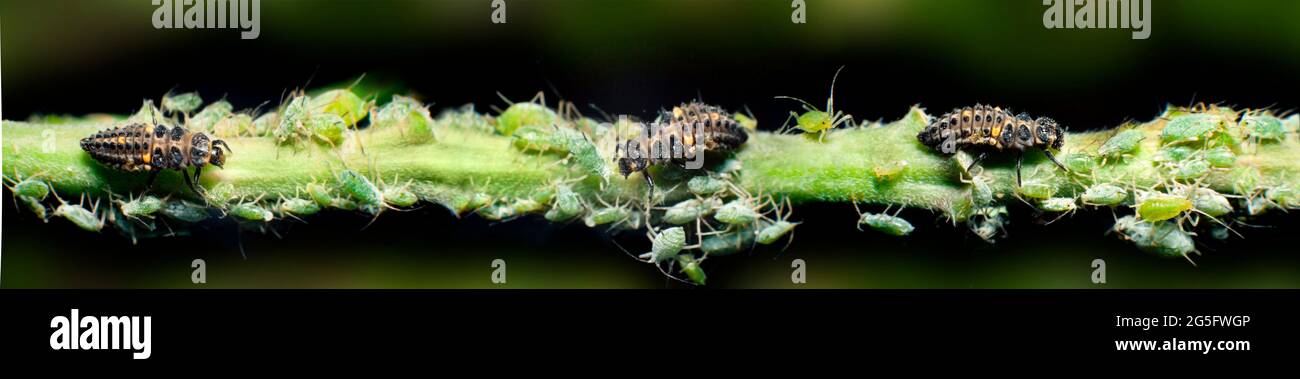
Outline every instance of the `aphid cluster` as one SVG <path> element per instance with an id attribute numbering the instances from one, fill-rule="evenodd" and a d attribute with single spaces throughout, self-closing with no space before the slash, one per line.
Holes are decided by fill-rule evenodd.
<path id="1" fill-rule="evenodd" d="M 726 111 L 719 107 L 696 102 L 693 102 L 674 107 L 671 111 L 663 111 L 657 123 L 644 125 L 644 129 L 639 137 L 621 141 L 616 145 L 615 162 L 625 177 L 634 172 L 643 172 L 648 166 L 682 161 L 687 158 L 695 157 L 706 152 L 723 152 L 737 149 L 747 141 L 748 135 L 744 127 Z M 646 181 L 651 181 L 647 174 Z"/>
<path id="2" fill-rule="evenodd" d="M 202 132 L 195 132 L 179 126 L 169 128 L 163 124 L 132 123 L 126 126 L 103 130 L 81 140 L 79 145 L 95 160 L 112 168 L 132 172 L 147 171 L 151 172 L 146 186 L 151 186 L 158 173 L 166 169 L 174 169 L 184 171 L 190 167 L 194 167 L 192 178 L 188 173 L 184 176 L 188 186 L 200 195 L 204 192 L 197 184 L 203 167 L 208 163 L 221 168 L 225 161 L 225 152 L 230 147 L 222 140 L 214 139 Z"/>
<path id="3" fill-rule="evenodd" d="M 1052 150 L 1059 150 L 1064 142 L 1064 130 L 1052 118 L 1042 117 L 1035 119 L 1024 113 L 1013 116 L 1011 112 L 998 107 L 978 106 L 958 108 L 937 118 L 917 135 L 918 140 L 926 146 L 936 150 L 945 155 L 951 155 L 961 151 L 979 153 L 970 166 L 977 164 L 991 152 L 1018 152 L 1017 165 L 1017 184 L 1020 184 L 1020 169 L 1024 151 L 1033 148 L 1042 149 L 1049 159 L 1063 170 L 1067 170 L 1053 155 Z"/>

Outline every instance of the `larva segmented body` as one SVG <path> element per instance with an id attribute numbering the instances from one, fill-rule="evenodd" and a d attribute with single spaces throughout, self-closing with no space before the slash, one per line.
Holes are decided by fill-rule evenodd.
<path id="1" fill-rule="evenodd" d="M 215 140 L 201 132 L 194 132 L 178 126 L 171 128 L 161 124 L 154 125 L 141 123 L 103 130 L 80 140 L 81 148 L 97 161 L 114 169 L 131 172 L 150 171 L 148 185 L 152 185 L 157 173 L 165 169 L 174 169 L 184 171 L 189 167 L 195 167 L 193 175 L 185 175 L 186 183 L 197 193 L 203 194 L 203 190 L 195 185 L 203 167 L 209 163 L 221 168 L 225 160 L 225 151 L 230 149 L 223 140 Z"/>
<path id="2" fill-rule="evenodd" d="M 1048 158 L 1065 170 L 1064 166 L 1055 159 L 1052 150 L 1059 150 L 1064 142 L 1064 131 L 1055 120 L 1045 117 L 1034 119 L 1024 112 L 1013 116 L 1011 112 L 998 107 L 980 105 L 958 108 L 937 118 L 917 135 L 918 140 L 923 144 L 945 155 L 951 155 L 963 150 L 979 154 L 972 166 L 991 152 L 1013 151 L 1022 156 L 1025 151 L 1032 148 L 1042 149 Z M 1020 158 L 1017 158 L 1017 183 L 1020 183 Z"/>
<path id="3" fill-rule="evenodd" d="M 642 134 L 644 138 L 623 140 L 616 147 L 616 162 L 621 172 L 625 177 L 634 172 L 640 172 L 650 165 L 664 164 L 685 158 L 693 157 L 706 152 L 723 152 L 737 149 L 747 141 L 748 136 L 743 126 L 722 108 L 697 102 L 693 102 L 674 107 L 671 111 L 662 112 L 659 120 L 668 123 L 657 128 L 647 123 Z"/>

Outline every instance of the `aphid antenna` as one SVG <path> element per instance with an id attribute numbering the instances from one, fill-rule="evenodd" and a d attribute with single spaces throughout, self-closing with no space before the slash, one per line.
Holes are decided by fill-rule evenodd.
<path id="1" fill-rule="evenodd" d="M 613 123 L 617 121 L 617 119 L 613 117 L 608 113 L 593 103 L 589 103 L 588 107 L 594 110 L 601 115 L 602 119 L 607 123 Z"/>

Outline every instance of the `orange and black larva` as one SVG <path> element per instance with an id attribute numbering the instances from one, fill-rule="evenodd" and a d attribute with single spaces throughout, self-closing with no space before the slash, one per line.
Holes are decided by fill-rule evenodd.
<path id="1" fill-rule="evenodd" d="M 1034 119 L 1024 113 L 1013 116 L 1011 112 L 997 107 L 978 105 L 972 107 L 958 108 L 937 118 L 916 136 L 921 143 L 945 155 L 951 155 L 960 150 L 978 154 L 968 169 L 981 161 L 990 153 L 1017 152 L 1017 186 L 1021 183 L 1020 172 L 1023 155 L 1026 150 L 1033 148 L 1041 149 L 1050 160 L 1063 170 L 1067 170 L 1054 156 L 1052 150 L 1059 150 L 1064 142 L 1064 131 L 1055 120 L 1045 117 Z"/>
<path id="2" fill-rule="evenodd" d="M 151 187 L 160 170 L 175 169 L 185 172 L 188 167 L 195 167 L 192 177 L 187 173 L 183 175 L 188 186 L 198 194 L 202 194 L 204 190 L 196 184 L 203 168 L 207 163 L 221 168 L 225 161 L 225 153 L 230 147 L 222 140 L 215 140 L 201 132 L 194 132 L 178 126 L 170 128 L 161 124 L 154 125 L 139 123 L 103 130 L 81 140 L 81 148 L 97 161 L 112 168 L 130 172 L 151 171 L 146 187 Z"/>
<path id="3" fill-rule="evenodd" d="M 643 138 L 637 138 L 620 141 L 616 146 L 615 161 L 621 173 L 626 177 L 634 172 L 642 172 L 648 166 L 680 161 L 682 157 L 691 157 L 707 152 L 722 152 L 734 150 L 744 144 L 748 138 L 747 132 L 741 124 L 722 108 L 697 102 L 692 102 L 674 107 L 669 111 L 662 111 L 659 118 L 660 125 L 657 130 L 650 124 L 644 124 Z M 657 154 L 653 154 L 651 148 L 657 144 L 662 149 L 668 149 Z M 648 183 L 651 179 L 643 172 Z"/>

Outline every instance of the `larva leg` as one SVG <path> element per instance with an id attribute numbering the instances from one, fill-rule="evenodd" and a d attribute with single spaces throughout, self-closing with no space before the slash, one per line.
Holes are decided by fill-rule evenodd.
<path id="1" fill-rule="evenodd" d="M 184 172 L 182 169 L 182 175 L 185 179 L 187 186 L 198 195 L 206 200 L 206 196 L 202 188 L 196 185 L 197 178 L 201 168 L 196 168 L 194 178 L 191 178 L 188 172 Z"/>
<path id="2" fill-rule="evenodd" d="M 147 180 L 145 185 L 146 191 L 152 189 L 154 183 L 157 177 L 161 170 L 154 169 L 156 170 L 152 170 Z"/>
<path id="3" fill-rule="evenodd" d="M 983 160 L 987 157 L 987 152 L 982 152 L 966 167 L 965 171 L 969 173 L 973 167 L 980 163 Z"/>
<path id="4" fill-rule="evenodd" d="M 1021 170 L 1023 158 L 1023 152 L 1018 155 L 1017 160 L 1016 166 L 1016 170 L 1017 188 L 1022 186 L 1021 174 Z"/>
<path id="5" fill-rule="evenodd" d="M 1069 169 L 1067 168 L 1055 158 L 1054 154 L 1050 151 L 1045 149 L 1043 150 L 1046 156 L 1055 164 L 1063 170 L 1069 173 Z"/>

